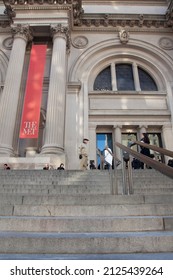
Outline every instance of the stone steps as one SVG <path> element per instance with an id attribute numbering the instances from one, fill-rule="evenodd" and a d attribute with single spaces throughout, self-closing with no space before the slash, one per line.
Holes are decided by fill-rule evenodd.
<path id="1" fill-rule="evenodd" d="M 21 216 L 20 217 L 16 216 L 11 217 L 9 216 L 0 216 L 0 227 L 1 231 L 31 232 L 35 231 L 36 232 L 77 232 L 89 232 L 87 233 L 96 232 L 132 232 L 147 231 L 154 231 L 173 230 L 173 216 L 168 217 L 156 216 L 137 216 L 131 217 L 127 216 L 123 217 L 70 217 L 35 217 L 31 216 L 27 217 Z"/>
<path id="2" fill-rule="evenodd" d="M 0 195 L 0 205 L 37 205 L 77 205 L 116 205 L 123 204 L 121 205 L 131 204 L 135 205 L 136 204 L 173 204 L 173 194 L 144 195 L 144 194 L 125 195 L 121 195 L 99 194 L 79 194 L 75 195 L 63 194 L 50 195 L 40 194 L 34 193 L 33 195 L 27 194 L 12 194 L 4 193 Z"/>
<path id="3" fill-rule="evenodd" d="M 113 232 L 101 233 L 96 232 L 94 233 L 74 233 L 72 232 L 66 233 L 24 232 L 0 232 L 0 254 L 70 254 L 106 254 L 139 253 L 154 253 L 173 252 L 173 231 L 156 231 L 150 232 L 146 231 L 144 232 L 123 232 L 111 233 Z"/>
<path id="4" fill-rule="evenodd" d="M 173 193 L 173 188 L 163 188 L 165 187 L 157 189 L 153 188 L 155 189 L 151 188 L 144 188 L 138 189 L 134 188 L 133 190 L 135 195 L 136 194 L 157 194 L 155 195 L 161 194 L 159 195 L 164 194 L 162 195 L 167 194 L 168 194 L 172 195 Z"/>
<path id="5" fill-rule="evenodd" d="M 77 194 L 110 194 L 111 191 L 110 186 L 105 185 L 103 188 L 103 186 L 95 185 L 88 185 L 74 186 L 76 185 L 70 186 L 49 186 L 45 185 L 41 186 L 27 186 L 29 185 L 16 186 L 16 187 L 12 185 L 7 187 L 8 186 L 2 187 L 0 189 L 0 193 L 5 193 L 9 194 L 11 193 L 16 194 L 14 193 L 23 194 L 40 194 L 38 193 L 54 195 L 59 194 L 72 194 L 70 195 Z"/>
<path id="6" fill-rule="evenodd" d="M 8 171 L 0 170 L 0 254 L 103 254 L 117 254 L 154 253 L 173 252 L 173 193 L 171 185 L 172 181 L 152 170 L 133 171 L 134 189 L 135 194 L 131 195 L 112 195 L 111 172 L 105 171 L 89 171 L 85 172 L 77 171 L 63 171 L 59 172 L 56 170 L 45 171 L 41 170 L 12 170 Z M 117 170 L 118 185 L 118 189 L 122 191 L 122 170 Z"/>
<path id="7" fill-rule="evenodd" d="M 157 216 L 164 215 L 168 216 L 172 215 L 173 211 L 173 204 L 147 204 L 123 205 L 125 204 L 119 205 L 45 205 L 39 205 L 34 205 L 0 205 L 0 215 L 27 216 L 53 216 L 53 217 L 57 216 L 61 217 L 70 216 L 78 216 L 76 217 L 83 216 L 89 217 L 106 216 L 137 216 L 135 215 L 142 216 Z"/>

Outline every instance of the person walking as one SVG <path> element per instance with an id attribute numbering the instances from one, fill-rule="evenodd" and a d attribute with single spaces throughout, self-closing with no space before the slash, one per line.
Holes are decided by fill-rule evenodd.
<path id="1" fill-rule="evenodd" d="M 89 141 L 89 139 L 85 138 L 84 138 L 82 143 L 81 144 L 79 148 L 79 154 L 80 166 L 80 170 L 87 170 L 88 168 L 88 147 L 87 145 Z"/>
<path id="2" fill-rule="evenodd" d="M 141 145 L 141 149 L 140 153 L 146 156 L 151 157 L 150 150 L 149 148 L 143 147 Z M 142 136 L 143 136 L 140 141 L 146 144 L 150 144 L 150 141 L 147 133 L 143 133 Z M 144 164 L 145 163 L 141 162 L 141 169 L 144 169 Z"/>
<path id="3" fill-rule="evenodd" d="M 107 144 L 104 150 L 104 160 L 107 167 L 106 169 L 110 169 L 108 170 L 112 169 L 113 155 L 112 151 L 108 146 Z"/>

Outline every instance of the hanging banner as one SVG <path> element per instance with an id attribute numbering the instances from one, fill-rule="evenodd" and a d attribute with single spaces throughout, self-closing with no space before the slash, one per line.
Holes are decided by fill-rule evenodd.
<path id="1" fill-rule="evenodd" d="M 21 125 L 20 132 L 20 138 L 38 138 L 39 129 L 40 111 L 42 96 L 42 90 L 44 74 L 44 70 L 46 58 L 46 52 L 47 46 L 45 45 L 33 45 L 32 47 L 29 66 L 27 81 L 26 86 L 24 103 L 23 110 Z"/>

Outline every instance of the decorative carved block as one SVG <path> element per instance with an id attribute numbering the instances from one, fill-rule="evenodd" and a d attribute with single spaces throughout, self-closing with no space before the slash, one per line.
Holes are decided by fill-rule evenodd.
<path id="1" fill-rule="evenodd" d="M 84 36 L 79 36 L 74 38 L 72 43 L 75 48 L 79 48 L 80 49 L 85 48 L 88 44 L 88 39 Z"/>

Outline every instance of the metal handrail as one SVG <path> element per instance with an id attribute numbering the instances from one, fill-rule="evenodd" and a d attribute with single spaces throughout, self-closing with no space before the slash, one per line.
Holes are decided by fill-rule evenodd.
<path id="1" fill-rule="evenodd" d="M 155 169 L 165 175 L 171 178 L 173 178 L 173 168 L 155 160 L 154 160 L 151 158 L 133 150 L 128 147 L 125 146 L 117 142 L 115 144 L 121 149 L 124 151 L 125 151 L 134 157 L 143 162 L 149 166 Z M 151 145 L 145 144 L 141 142 L 136 141 L 136 144 L 139 144 L 140 146 L 144 146 L 148 148 L 153 145 Z M 162 149 L 162 152 L 164 155 L 163 151 Z"/>
<path id="2" fill-rule="evenodd" d="M 139 141 L 134 141 L 134 143 L 141 146 L 146 147 L 154 151 L 156 151 L 163 155 L 165 155 L 173 158 L 173 151 L 168 150 L 163 148 L 158 147 L 154 145 L 147 144 Z"/>

